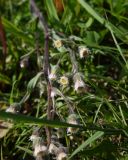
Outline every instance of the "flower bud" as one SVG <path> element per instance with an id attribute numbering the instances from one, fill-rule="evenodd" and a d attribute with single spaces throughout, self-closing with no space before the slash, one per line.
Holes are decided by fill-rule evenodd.
<path id="1" fill-rule="evenodd" d="M 63 128 L 58 128 L 57 130 L 57 134 L 56 132 L 58 138 L 62 138 L 66 135 L 64 135 L 65 133 Z"/>
<path id="2" fill-rule="evenodd" d="M 69 124 L 73 124 L 78 125 L 79 123 L 78 124 L 78 119 L 76 114 L 70 114 L 67 120 L 67 121 Z M 78 130 L 78 128 L 68 127 L 67 129 L 67 133 L 69 133 L 73 134 L 77 132 Z"/>
<path id="3" fill-rule="evenodd" d="M 54 98 L 56 96 L 56 92 L 52 90 L 51 93 L 51 97 Z"/>
<path id="4" fill-rule="evenodd" d="M 57 76 L 56 78 L 57 65 L 52 66 L 54 65 L 51 66 L 51 71 L 50 71 L 48 76 L 49 80 L 56 80 Z"/>
<path id="5" fill-rule="evenodd" d="M 50 80 L 56 80 L 56 74 L 51 72 L 48 77 Z"/>
<path id="6" fill-rule="evenodd" d="M 76 91 L 80 90 L 85 87 L 85 83 L 81 80 L 76 80 L 74 87 L 75 91 Z"/>
<path id="7" fill-rule="evenodd" d="M 25 68 L 28 67 L 29 63 L 28 61 L 28 57 L 23 59 L 20 61 L 20 66 L 21 68 Z"/>
<path id="8" fill-rule="evenodd" d="M 76 73 L 73 78 L 74 80 L 74 90 L 78 92 L 84 92 L 86 88 L 85 84 L 80 73 Z"/>

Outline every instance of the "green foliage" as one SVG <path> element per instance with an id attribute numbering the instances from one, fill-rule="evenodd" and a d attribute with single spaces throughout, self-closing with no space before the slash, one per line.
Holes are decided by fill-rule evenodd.
<path id="1" fill-rule="evenodd" d="M 1 0 L 0 6 L 2 22 L 6 35 L 6 40 L 8 49 L 5 59 L 3 57 L 2 46 L 0 41 L 0 132 L 4 134 L 3 130 L 7 133 L 4 137 L 0 139 L 1 151 L 1 159 L 5 159 L 9 160 L 14 159 L 33 159 L 33 152 L 32 143 L 29 139 L 35 126 L 37 126 L 43 130 L 41 136 L 46 145 L 47 139 L 46 127 L 51 127 L 52 134 L 58 135 L 58 129 L 63 128 L 64 137 L 58 142 L 62 141 L 61 145 L 67 147 L 69 151 L 68 158 L 73 159 L 87 160 L 92 159 L 113 159 L 117 160 L 122 159 L 127 159 L 128 153 L 128 117 L 128 51 L 127 47 L 128 41 L 128 25 L 127 10 L 128 4 L 127 0 L 97 0 L 87 1 L 83 0 L 71 1 L 62 0 L 63 6 L 61 11 L 57 10 L 53 0 L 40 1 L 36 2 L 39 9 L 44 16 L 45 20 L 48 25 L 49 43 L 49 56 L 50 68 L 47 77 L 44 72 L 45 54 L 44 44 L 46 43 L 46 37 L 39 18 L 31 9 L 29 1 L 25 0 L 19 1 L 14 1 L 10 0 L 6 1 Z M 51 112 L 55 112 L 54 118 L 50 120 L 47 116 L 48 104 L 52 102 L 52 107 Z M 13 106 L 17 103 L 19 112 L 15 114 L 5 112 L 9 108 Z M 51 102 L 48 97 L 48 87 L 47 79 L 50 79 L 51 88 Z M 8 123 L 13 123 L 13 128 L 8 128 L 4 125 L 4 120 Z M 75 120 L 72 125 L 72 119 L 68 118 L 72 115 L 76 115 Z M 80 81 L 80 86 L 76 83 Z M 16 108 L 11 108 L 14 112 Z M 69 131 L 73 133 L 66 133 Z"/>

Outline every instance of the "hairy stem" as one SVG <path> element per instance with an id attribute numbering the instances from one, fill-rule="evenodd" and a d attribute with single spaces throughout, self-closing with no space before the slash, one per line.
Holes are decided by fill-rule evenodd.
<path id="1" fill-rule="evenodd" d="M 48 102 L 47 111 L 47 118 L 49 121 L 52 117 L 51 116 L 51 111 L 53 107 L 52 102 L 51 93 L 51 89 L 52 87 L 50 82 L 48 78 L 49 70 L 50 72 L 49 56 L 49 37 L 48 26 L 43 15 L 43 13 L 41 13 L 36 4 L 34 0 L 30 0 L 30 2 L 31 12 L 35 14 L 36 15 L 43 26 L 44 32 L 45 43 L 44 44 L 44 69 L 43 67 L 44 74 L 47 84 L 47 98 Z M 51 139 L 51 129 L 48 127 L 46 127 L 47 140 L 47 145 L 49 146 Z"/>

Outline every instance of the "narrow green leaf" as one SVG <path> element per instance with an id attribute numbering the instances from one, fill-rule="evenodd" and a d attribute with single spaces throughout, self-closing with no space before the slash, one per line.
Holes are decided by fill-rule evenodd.
<path id="1" fill-rule="evenodd" d="M 1 82 L 5 84 L 11 84 L 11 82 L 10 78 L 5 75 L 1 73 L 0 74 L 0 82 Z"/>
<path id="2" fill-rule="evenodd" d="M 115 44 L 122 58 L 126 64 L 126 68 L 128 69 L 128 65 L 126 60 L 120 47 L 117 41 L 115 36 L 114 35 L 113 31 L 110 26 L 110 31 Z"/>
<path id="3" fill-rule="evenodd" d="M 33 152 L 30 150 L 21 146 L 18 146 L 17 144 L 16 148 L 17 148 L 31 155 L 32 155 Z"/>
<path id="4" fill-rule="evenodd" d="M 104 99 L 106 104 L 107 104 L 110 109 L 111 110 L 114 117 L 117 122 L 120 123 L 122 122 L 121 119 L 113 106 L 107 99 Z"/>
<path id="5" fill-rule="evenodd" d="M 39 79 L 43 73 L 41 72 L 39 72 L 35 77 L 30 80 L 27 87 L 27 91 L 30 92 L 34 89 Z"/>
<path id="6" fill-rule="evenodd" d="M 13 120 L 13 122 L 15 122 L 19 124 L 20 123 L 27 124 L 42 125 L 52 127 L 65 128 L 69 127 L 80 128 L 84 128 L 83 126 L 70 124 L 64 122 L 56 121 L 58 120 L 53 120 L 41 119 L 30 116 L 23 115 L 17 114 L 8 113 L 1 111 L 0 112 L 0 119 L 7 120 Z"/>
<path id="7" fill-rule="evenodd" d="M 89 138 L 83 143 L 81 144 L 83 145 L 81 145 L 73 152 L 69 158 L 70 159 L 79 152 L 91 143 L 93 142 L 104 135 L 104 132 L 98 131 L 94 134 L 94 135 Z"/>
<path id="8" fill-rule="evenodd" d="M 124 33 L 119 29 L 113 25 L 113 24 L 109 22 L 98 14 L 88 3 L 83 0 L 78 0 L 78 2 L 82 5 L 80 6 L 84 7 L 87 12 L 99 22 L 103 25 L 104 25 L 110 32 L 112 28 L 113 31 L 119 39 L 121 39 L 124 43 L 128 43 L 128 39 L 126 35 L 124 34 L 126 33 Z"/>
<path id="9" fill-rule="evenodd" d="M 33 44 L 33 42 L 32 38 L 29 37 L 28 34 L 26 34 L 22 31 L 9 21 L 7 19 L 3 18 L 2 17 L 2 21 L 4 26 L 6 30 L 19 38 L 23 39 L 24 41 L 30 44 Z"/>
<path id="10" fill-rule="evenodd" d="M 64 11 L 63 16 L 61 20 L 61 24 L 62 23 L 65 25 L 69 24 L 69 22 L 70 22 L 73 15 L 71 9 L 70 10 L 69 6 L 66 6 L 65 10 Z"/>
<path id="11" fill-rule="evenodd" d="M 124 116 L 122 109 L 122 108 L 119 104 L 120 115 L 121 113 L 122 120 L 125 126 L 127 126 L 127 123 Z"/>
<path id="12" fill-rule="evenodd" d="M 59 18 L 56 11 L 53 0 L 46 0 L 45 3 L 48 10 L 48 13 L 51 20 L 55 20 L 59 21 Z"/>
<path id="13" fill-rule="evenodd" d="M 100 17 L 96 12 L 88 3 L 83 0 L 78 0 L 78 1 L 86 10 L 89 14 L 90 14 L 98 21 L 102 24 L 104 24 L 105 21 L 104 18 Z"/>

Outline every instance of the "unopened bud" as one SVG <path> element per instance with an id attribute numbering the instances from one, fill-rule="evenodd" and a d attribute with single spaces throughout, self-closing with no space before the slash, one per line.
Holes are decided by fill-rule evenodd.
<path id="1" fill-rule="evenodd" d="M 76 114 L 72 114 L 70 115 L 69 116 L 67 122 L 71 124 L 78 125 L 79 123 L 78 124 L 78 119 Z M 74 133 L 73 134 L 77 132 L 79 129 L 78 128 L 68 127 L 67 129 L 67 133 L 72 133 L 70 134 Z"/>
<path id="2" fill-rule="evenodd" d="M 21 60 L 20 63 L 20 67 L 23 68 L 28 67 L 29 62 L 28 64 L 28 58 L 25 58 Z"/>
<path id="3" fill-rule="evenodd" d="M 48 77 L 49 77 L 50 80 L 56 80 L 56 74 L 54 73 L 50 73 Z"/>
<path id="4" fill-rule="evenodd" d="M 86 88 L 85 84 L 82 78 L 82 75 L 80 73 L 76 73 L 73 78 L 74 80 L 74 90 L 78 92 L 83 92 L 87 89 Z"/>

